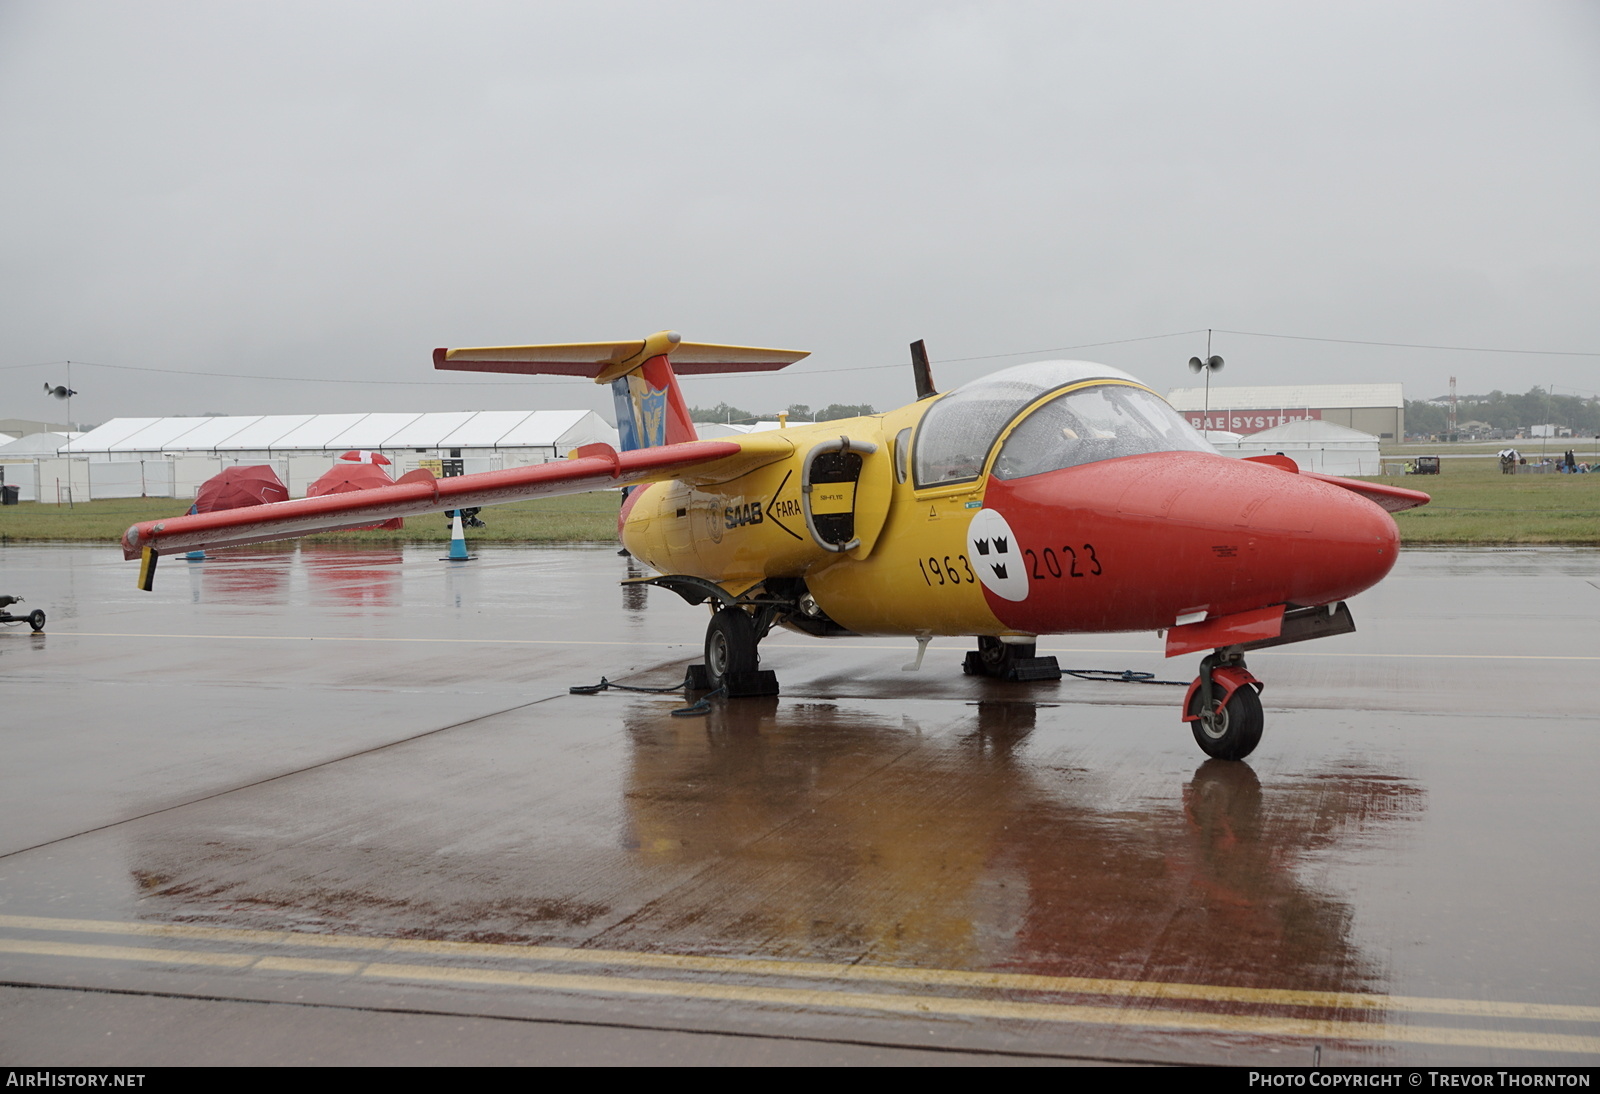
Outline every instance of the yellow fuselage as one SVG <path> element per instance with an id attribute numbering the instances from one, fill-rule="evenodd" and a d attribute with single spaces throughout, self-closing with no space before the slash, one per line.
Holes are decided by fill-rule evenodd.
<path id="1" fill-rule="evenodd" d="M 989 609 L 967 553 L 966 530 L 973 511 L 981 507 L 986 479 L 918 492 L 913 486 L 904 445 L 897 457 L 896 437 L 918 423 L 930 404 L 925 400 L 886 414 L 795 427 L 761 436 L 786 442 L 791 452 L 720 483 L 668 481 L 641 488 L 627 509 L 619 532 L 625 548 L 659 572 L 707 578 L 737 595 L 769 578 L 801 578 L 827 615 L 856 634 L 1012 634 Z M 829 552 L 814 539 L 804 519 L 801 480 L 803 458 L 815 445 L 843 437 L 877 446 L 865 457 L 859 481 L 852 486 L 816 486 L 811 494 L 814 513 L 853 512 L 860 545 L 846 552 Z"/>

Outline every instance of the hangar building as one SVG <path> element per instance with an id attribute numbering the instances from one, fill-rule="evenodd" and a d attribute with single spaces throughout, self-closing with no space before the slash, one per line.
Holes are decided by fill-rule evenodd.
<path id="1" fill-rule="evenodd" d="M 1309 385 L 1210 387 L 1208 415 L 1206 389 L 1202 387 L 1175 388 L 1168 392 L 1167 401 L 1197 429 L 1223 430 L 1247 435 L 1295 421 L 1321 419 L 1387 440 L 1404 439 L 1404 407 L 1403 384 L 1393 383 Z"/>
<path id="2" fill-rule="evenodd" d="M 418 412 L 143 418 L 116 418 L 63 444 L 55 457 L 36 460 L 34 492 L 40 501 L 147 496 L 192 499 L 201 483 L 229 465 L 270 464 L 297 498 L 347 450 L 379 451 L 390 459 L 395 477 L 423 465 L 439 474 L 444 460 L 460 460 L 462 474 L 515 467 L 563 458 L 573 448 L 593 442 L 618 443 L 617 431 L 595 412 L 582 410 Z M 20 472 L 16 464 L 8 467 L 8 483 Z"/>

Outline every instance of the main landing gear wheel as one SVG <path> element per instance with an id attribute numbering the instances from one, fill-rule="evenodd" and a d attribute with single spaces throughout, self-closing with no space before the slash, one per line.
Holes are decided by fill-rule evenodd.
<path id="1" fill-rule="evenodd" d="M 979 655 L 987 674 L 1003 678 L 1006 672 L 1012 668 L 1019 659 L 1033 659 L 1036 655 L 1036 642 L 1023 645 L 1004 643 L 995 638 L 987 636 L 979 636 Z"/>
<path id="2" fill-rule="evenodd" d="M 1200 691 L 1196 691 L 1190 702 L 1188 713 L 1197 717 L 1191 724 L 1194 737 L 1201 749 L 1211 757 L 1224 760 L 1241 760 L 1250 754 L 1260 741 L 1264 726 L 1264 714 L 1258 693 L 1249 684 L 1236 689 L 1225 705 L 1207 715 L 1201 711 L 1203 701 Z"/>
<path id="3" fill-rule="evenodd" d="M 726 685 L 729 673 L 755 672 L 759 663 L 758 644 L 755 623 L 750 613 L 743 608 L 730 606 L 719 610 L 712 616 L 705 639 L 705 670 L 710 687 L 717 688 Z"/>
<path id="4" fill-rule="evenodd" d="M 1061 672 L 1054 656 L 1038 657 L 1036 643 L 1018 644 L 1005 643 L 993 636 L 978 636 L 979 649 L 967 653 L 962 669 L 966 675 L 983 676 L 1014 682 L 1049 680 L 1060 680 Z"/>

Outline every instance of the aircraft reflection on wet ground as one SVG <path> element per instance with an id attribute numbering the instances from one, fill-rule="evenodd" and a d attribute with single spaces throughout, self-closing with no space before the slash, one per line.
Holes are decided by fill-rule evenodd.
<path id="1" fill-rule="evenodd" d="M 774 701 L 717 709 L 704 724 L 671 719 L 662 703 L 635 702 L 623 720 L 631 745 L 615 843 L 602 849 L 509 832 L 494 842 L 468 802 L 421 787 L 409 823 L 383 825 L 399 835 L 444 824 L 474 833 L 473 842 L 440 859 L 434 835 L 376 845 L 316 834 L 331 818 L 243 840 L 206 827 L 191 844 L 169 832 L 139 855 L 133 870 L 151 912 L 268 930 L 291 922 L 385 934 L 412 931 L 439 938 L 680 949 L 712 942 L 717 950 L 819 960 L 873 960 L 1070 975 L 1181 977 L 1224 930 L 1240 965 L 1267 985 L 1361 992 L 1381 985 L 1348 940 L 1350 908 L 1296 880 L 1296 867 L 1343 836 L 1378 843 L 1423 807 L 1421 789 L 1378 773 L 1313 774 L 1266 797 L 1248 765 L 1204 763 L 1174 795 L 1108 815 L 1074 793 L 1095 775 L 1018 763 L 1017 703 L 984 703 L 967 731 L 934 736 L 913 721 L 812 702 L 781 718 Z M 424 871 L 452 895 L 448 904 L 416 899 L 415 880 Z M 594 870 L 627 880 L 621 888 L 577 889 L 573 879 Z M 861 786 L 862 771 L 896 767 L 889 785 Z"/>
<path id="2" fill-rule="evenodd" d="M 682 1029 L 1075 1058 L 1280 1062 L 1566 1062 L 1600 1059 L 1600 947 L 1596 947 L 1593 769 L 1599 658 L 1572 652 L 1526 655 L 1519 695 L 1481 679 L 1497 642 L 1558 651 L 1597 648 L 1594 619 L 1573 590 L 1594 574 L 1593 553 L 1410 554 L 1364 607 L 1384 625 L 1274 667 L 1280 732 L 1251 762 L 1195 761 L 1157 689 L 1082 682 L 1022 686 L 960 675 L 954 649 L 910 675 L 899 645 L 777 643 L 786 695 L 714 705 L 705 718 L 674 718 L 678 696 L 565 695 L 565 685 L 651 669 L 634 682 L 666 682 L 696 651 L 676 643 L 686 605 L 613 584 L 630 565 L 609 551 L 490 551 L 475 572 L 422 564 L 416 553 L 262 552 L 276 576 L 257 586 L 218 566 L 149 607 L 85 551 L 5 548 L 4 561 L 55 600 L 49 636 L 0 640 L 15 712 L 0 829 L 0 958 L 7 982 Z M 1153 639 L 1122 635 L 1072 654 L 1100 666 L 1162 670 Z M 1456 626 L 1467 602 L 1493 633 Z M 130 695 L 161 716 L 128 720 Z M 1516 715 L 1520 748 L 1505 748 L 1505 724 Z"/>
<path id="3" fill-rule="evenodd" d="M 343 605 L 355 610 L 390 605 L 398 594 L 403 554 L 399 548 L 338 549 L 297 552 L 292 549 L 267 547 L 223 552 L 186 563 L 191 602 L 265 606 L 287 603 L 290 598 L 290 582 L 296 575 L 306 580 L 309 596 L 329 605 Z"/>

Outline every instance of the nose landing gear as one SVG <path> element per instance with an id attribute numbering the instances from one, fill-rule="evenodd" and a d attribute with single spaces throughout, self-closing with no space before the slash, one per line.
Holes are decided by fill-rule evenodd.
<path id="1" fill-rule="evenodd" d="M 1191 684 L 1184 703 L 1183 721 L 1191 724 L 1196 743 L 1211 757 L 1227 760 L 1243 759 L 1255 749 L 1261 737 L 1264 721 L 1259 695 L 1265 686 L 1251 674 L 1245 664 L 1243 652 L 1355 632 L 1355 623 L 1345 602 L 1315 606 L 1284 605 L 1279 634 L 1223 646 L 1201 660 L 1199 677 Z M 1183 628 L 1174 628 L 1169 634 L 1168 656 L 1202 649 L 1212 641 L 1174 650 L 1171 637 Z M 1216 640 L 1227 640 L 1213 630 Z"/>
<path id="2" fill-rule="evenodd" d="M 1247 670 L 1241 648 L 1233 645 L 1202 658 L 1199 677 L 1191 684 L 1185 701 L 1183 721 L 1190 723 L 1197 745 L 1212 758 L 1239 761 L 1249 755 L 1259 743 L 1264 727 L 1264 715 L 1259 695 L 1264 685 Z"/>

